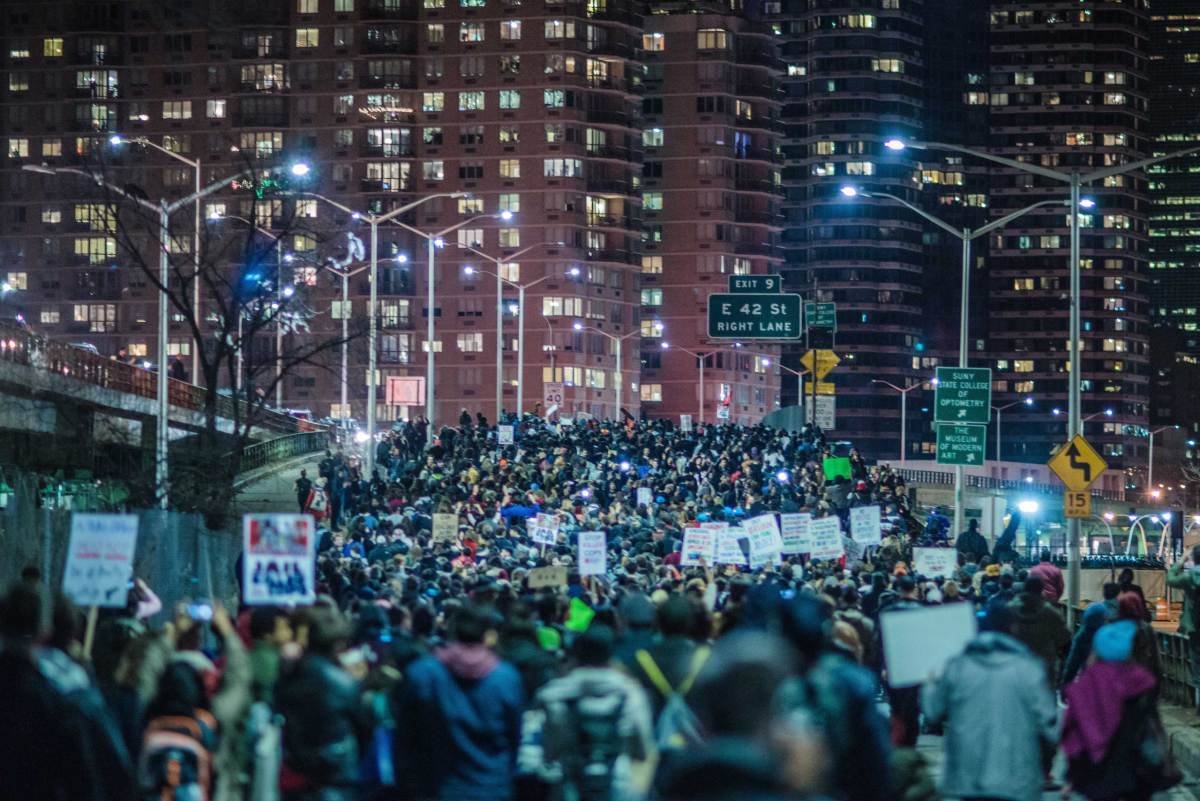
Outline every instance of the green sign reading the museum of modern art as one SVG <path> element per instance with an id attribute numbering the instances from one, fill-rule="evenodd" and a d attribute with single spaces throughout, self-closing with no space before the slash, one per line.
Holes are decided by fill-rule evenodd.
<path id="1" fill-rule="evenodd" d="M 937 434 L 936 463 L 947 465 L 980 465 L 984 463 L 986 444 L 986 426 L 937 423 Z"/>

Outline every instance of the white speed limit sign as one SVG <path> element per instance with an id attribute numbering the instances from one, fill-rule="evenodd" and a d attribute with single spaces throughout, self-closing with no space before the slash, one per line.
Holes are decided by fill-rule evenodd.
<path id="1" fill-rule="evenodd" d="M 546 382 L 544 385 L 544 395 L 543 402 L 544 408 L 548 409 L 554 406 L 561 407 L 563 403 L 564 387 L 563 382 Z"/>

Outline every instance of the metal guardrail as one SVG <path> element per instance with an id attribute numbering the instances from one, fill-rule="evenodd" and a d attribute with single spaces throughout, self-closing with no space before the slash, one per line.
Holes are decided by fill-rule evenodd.
<path id="1" fill-rule="evenodd" d="M 1196 686 L 1192 680 L 1189 638 L 1174 631 L 1162 631 L 1156 629 L 1154 633 L 1162 667 L 1162 679 L 1160 685 L 1160 701 L 1188 708 L 1196 708 Z M 1077 628 L 1082 618 L 1082 607 L 1074 617 Z M 1061 603 L 1057 605 L 1061 613 L 1066 617 L 1067 607 Z"/>
<path id="2" fill-rule="evenodd" d="M 966 486 L 969 488 L 991 490 L 1009 490 L 1061 496 L 1063 492 L 1063 486 L 1043 483 L 1036 483 L 1007 479 L 999 479 L 993 477 L 966 475 Z M 919 484 L 950 485 L 954 484 L 954 474 L 950 472 L 904 468 L 895 468 L 896 472 L 909 484 Z M 1112 501 L 1125 501 L 1124 491 L 1098 490 L 1093 489 L 1092 497 Z"/>
<path id="3" fill-rule="evenodd" d="M 80 348 L 46 339 L 8 321 L 0 324 L 0 362 L 10 362 L 62 375 L 102 388 L 152 399 L 157 395 L 158 373 L 103 357 Z M 226 419 L 247 419 L 248 413 L 255 426 L 268 430 L 285 433 L 312 431 L 322 428 L 313 423 L 271 410 L 256 407 L 223 394 L 217 398 L 217 415 Z M 198 412 L 204 411 L 206 391 L 203 387 L 169 378 L 168 399 L 172 406 Z"/>
<path id="4" fill-rule="evenodd" d="M 1166 702 L 1187 708 L 1194 708 L 1196 703 L 1195 696 L 1196 688 L 1192 681 L 1189 655 L 1190 651 L 1188 638 L 1174 632 L 1157 631 L 1156 635 L 1163 671 L 1161 686 L 1161 698 Z"/>
<path id="5" fill-rule="evenodd" d="M 247 446 L 243 451 L 237 473 L 242 474 L 276 462 L 323 450 L 330 444 L 329 431 L 321 430 L 297 433 L 268 440 Z"/>

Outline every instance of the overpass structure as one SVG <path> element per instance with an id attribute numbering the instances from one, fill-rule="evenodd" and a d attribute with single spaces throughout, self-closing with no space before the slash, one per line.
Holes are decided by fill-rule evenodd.
<path id="1" fill-rule="evenodd" d="M 161 373 L 110 359 L 68 344 L 51 341 L 22 327 L 6 324 L 0 327 L 0 462 L 35 468 L 81 467 L 86 455 L 102 445 L 138 449 L 153 457 L 157 406 L 155 400 Z M 250 440 L 243 468 L 263 467 L 266 460 L 298 456 L 307 449 L 323 447 L 322 436 L 296 436 L 324 433 L 324 427 L 223 394 L 217 400 L 217 428 L 230 434 L 251 419 Z M 168 377 L 170 439 L 175 447 L 206 427 L 205 388 Z"/>

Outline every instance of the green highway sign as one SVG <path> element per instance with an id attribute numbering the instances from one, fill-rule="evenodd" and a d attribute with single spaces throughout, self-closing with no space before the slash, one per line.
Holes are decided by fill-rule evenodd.
<path id="1" fill-rule="evenodd" d="M 946 465 L 981 465 L 985 462 L 987 428 L 983 425 L 974 425 L 937 423 L 936 463 Z"/>
<path id="2" fill-rule="evenodd" d="M 711 294 L 708 299 L 708 337 L 712 339 L 795 339 L 801 337 L 801 296 L 794 294 L 721 294 Z"/>
<path id="3" fill-rule="evenodd" d="M 782 276 L 777 274 L 770 275 L 729 275 L 729 293 L 777 293 L 782 291 Z"/>
<path id="4" fill-rule="evenodd" d="M 836 331 L 837 326 L 836 309 L 836 304 L 831 302 L 808 302 L 803 305 L 807 328 L 822 328 Z"/>
<path id="5" fill-rule="evenodd" d="M 991 399 L 991 368 L 967 368 L 939 367 L 936 372 L 935 411 L 935 421 L 971 424 L 986 424 L 990 421 Z"/>

